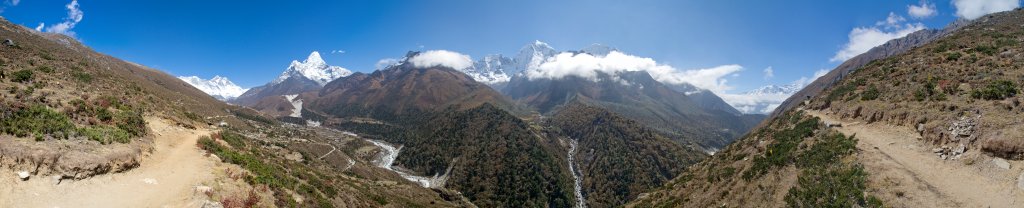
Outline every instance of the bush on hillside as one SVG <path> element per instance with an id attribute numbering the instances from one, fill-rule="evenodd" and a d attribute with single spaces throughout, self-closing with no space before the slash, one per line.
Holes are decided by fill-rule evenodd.
<path id="1" fill-rule="evenodd" d="M 73 124 L 67 116 L 61 113 L 52 110 L 42 105 L 33 105 L 33 106 L 21 108 L 10 108 L 7 106 L 0 106 L 0 131 L 20 137 L 34 136 L 38 139 L 45 135 L 51 135 L 55 138 L 65 139 L 73 133 L 75 129 Z"/>
<path id="2" fill-rule="evenodd" d="M 872 84 L 868 86 L 868 87 L 863 93 L 860 99 L 866 101 L 870 100 L 874 100 L 878 98 L 880 94 L 878 88 L 874 85 Z"/>
<path id="3" fill-rule="evenodd" d="M 1001 100 L 1006 98 L 1015 96 L 1018 92 L 1017 86 L 1013 82 L 1005 80 L 998 80 L 987 84 L 984 88 L 972 90 L 971 97 L 975 99 L 996 100 Z"/>
<path id="4" fill-rule="evenodd" d="M 16 82 L 22 82 L 22 83 L 30 81 L 33 79 L 33 72 L 30 70 L 20 70 L 12 73 L 10 77 L 11 77 L 11 81 Z"/>

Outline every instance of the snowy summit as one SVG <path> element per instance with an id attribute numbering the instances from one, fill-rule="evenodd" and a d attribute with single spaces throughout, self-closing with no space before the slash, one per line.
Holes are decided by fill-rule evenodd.
<path id="1" fill-rule="evenodd" d="M 350 75 L 352 72 L 340 66 L 329 66 L 321 57 L 318 51 L 313 51 L 305 61 L 301 62 L 293 60 L 287 69 L 278 78 L 273 81 L 273 83 L 279 83 L 293 76 L 299 76 L 316 82 L 322 86 L 335 79 Z"/>
<path id="2" fill-rule="evenodd" d="M 227 78 L 219 76 L 215 76 L 208 80 L 195 76 L 179 76 L 178 78 L 206 93 L 220 100 L 227 100 L 234 99 L 249 89 L 243 88 L 232 82 Z"/>

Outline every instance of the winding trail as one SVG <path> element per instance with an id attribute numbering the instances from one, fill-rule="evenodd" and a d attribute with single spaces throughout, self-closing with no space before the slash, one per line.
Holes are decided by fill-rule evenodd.
<path id="1" fill-rule="evenodd" d="M 876 181 L 886 181 L 892 187 L 882 187 L 883 191 L 891 191 L 896 189 L 904 195 L 897 203 L 913 207 L 1024 207 L 1024 193 L 1017 185 L 1017 177 L 1021 170 L 1021 162 L 1011 161 L 1016 167 L 1009 170 L 995 169 L 988 160 L 981 160 L 972 165 L 956 160 L 942 160 L 930 151 L 929 146 L 919 141 L 920 136 L 908 127 L 894 126 L 879 123 L 865 124 L 858 122 L 846 122 L 817 111 L 805 111 L 810 115 L 818 117 L 825 122 L 843 124 L 835 129 L 847 135 L 855 135 L 859 142 L 857 146 L 861 151 L 859 158 Z"/>
<path id="2" fill-rule="evenodd" d="M 194 191 L 196 186 L 215 180 L 214 167 L 220 162 L 206 156 L 196 145 L 199 136 L 210 134 L 209 130 L 190 130 L 175 126 L 162 119 L 146 118 L 147 122 L 154 136 L 154 150 L 151 155 L 142 159 L 139 167 L 120 173 L 111 173 L 76 181 L 65 180 L 55 185 L 55 180 L 48 176 L 35 176 L 27 181 L 21 181 L 6 175 L 0 181 L 0 194 L 0 207 L 200 207 L 204 196 Z"/>
<path id="3" fill-rule="evenodd" d="M 574 158 L 578 150 L 577 147 L 578 141 L 570 138 L 570 148 L 568 152 L 568 157 L 569 169 L 573 177 L 574 183 L 574 197 L 575 195 L 577 205 L 575 206 L 578 208 L 586 208 L 586 201 L 582 193 L 581 178 L 581 173 L 578 172 Z"/>

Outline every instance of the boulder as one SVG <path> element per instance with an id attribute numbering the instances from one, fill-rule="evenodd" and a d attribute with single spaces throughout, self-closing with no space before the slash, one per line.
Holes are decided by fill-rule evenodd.
<path id="1" fill-rule="evenodd" d="M 1004 159 L 1000 158 L 994 158 L 992 161 L 992 162 L 995 166 L 1004 170 L 1008 170 L 1010 169 L 1010 165 L 1009 162 Z"/>
<path id="2" fill-rule="evenodd" d="M 20 179 L 24 181 L 29 179 L 30 175 L 31 176 L 29 172 L 25 171 L 22 171 L 17 173 L 19 178 Z"/>
<path id="3" fill-rule="evenodd" d="M 1024 190 L 1024 172 L 1022 172 L 1018 177 L 1018 181 L 1017 186 L 1022 190 Z"/>

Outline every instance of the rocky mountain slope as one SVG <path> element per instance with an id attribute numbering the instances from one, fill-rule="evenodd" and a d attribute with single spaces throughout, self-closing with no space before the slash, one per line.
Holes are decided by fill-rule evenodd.
<path id="1" fill-rule="evenodd" d="M 508 96 L 536 109 L 543 114 L 553 113 L 566 104 L 577 101 L 599 106 L 639 122 L 653 129 L 682 144 L 710 150 L 722 147 L 741 135 L 757 123 L 762 116 L 738 114 L 736 110 L 726 105 L 717 104 L 721 99 L 714 95 L 701 92 L 695 93 L 693 97 L 702 97 L 699 103 L 683 93 L 675 90 L 653 79 L 647 72 L 635 71 L 612 75 L 598 72 L 600 82 L 576 76 L 570 76 L 559 79 L 531 79 L 524 77 L 516 77 L 505 89 Z"/>
<path id="2" fill-rule="evenodd" d="M 303 117 L 323 119 L 323 125 L 356 132 L 367 137 L 399 145 L 400 153 L 395 160 L 394 166 L 416 175 L 446 177 L 447 183 L 441 186 L 462 192 L 474 203 L 481 206 L 551 206 L 562 207 L 572 205 L 570 179 L 564 161 L 559 159 L 561 150 L 553 141 L 537 135 L 528 123 L 509 113 L 512 103 L 489 87 L 456 70 L 446 67 L 416 67 L 408 62 L 369 74 L 357 73 L 330 83 L 314 98 L 310 99 Z M 418 53 L 409 53 L 410 58 Z"/>
<path id="3" fill-rule="evenodd" d="M 834 86 L 836 82 L 842 79 L 850 73 L 873 61 L 899 54 L 946 36 L 958 30 L 965 25 L 970 24 L 971 21 L 959 19 L 941 29 L 925 29 L 909 34 L 904 37 L 891 40 L 864 53 L 854 57 L 844 62 L 821 77 L 812 82 L 784 101 L 772 114 L 773 116 L 791 109 L 805 100 L 808 96 L 812 96 L 820 93 L 826 88 Z"/>
<path id="4" fill-rule="evenodd" d="M 379 70 L 370 74 L 358 73 L 329 83 L 317 93 L 316 99 L 309 102 L 308 108 L 337 117 L 361 116 L 384 120 L 390 122 L 401 122 L 393 119 L 404 115 L 438 111 L 451 107 L 458 109 L 467 109 L 476 107 L 484 103 L 488 103 L 508 109 L 514 107 L 509 100 L 486 85 L 475 81 L 469 76 L 456 70 L 446 67 L 416 67 L 409 63 L 402 63 L 383 70 Z M 419 53 L 411 52 L 408 56 L 415 56 Z"/>
<path id="5" fill-rule="evenodd" d="M 945 31 L 931 40 L 888 57 L 882 57 L 847 72 L 834 72 L 833 77 L 823 77 L 814 83 L 831 84 L 791 109 L 780 108 L 775 117 L 743 138 L 712 157 L 690 168 L 660 190 L 642 196 L 630 206 L 638 207 L 661 206 L 827 206 L 964 207 L 1017 207 L 1024 195 L 1020 186 L 1022 142 L 1019 135 L 1021 107 L 1019 103 L 1022 81 L 1024 31 L 1020 26 L 1024 21 L 1024 11 L 1017 10 L 987 15 Z M 887 50 L 888 45 L 872 50 L 876 52 Z M 909 40 L 899 40 L 890 44 L 905 43 Z"/>
<path id="6" fill-rule="evenodd" d="M 278 103 L 283 102 L 283 96 L 298 94 L 320 90 L 325 85 L 329 82 L 339 78 L 351 75 L 352 72 L 344 68 L 337 66 L 330 66 L 323 60 L 318 52 L 314 51 L 303 61 L 293 60 L 286 70 L 277 78 L 271 82 L 264 85 L 252 88 L 247 91 L 230 102 L 241 105 L 253 107 L 258 110 L 269 109 L 269 107 L 262 105 L 257 105 L 261 102 Z"/>

